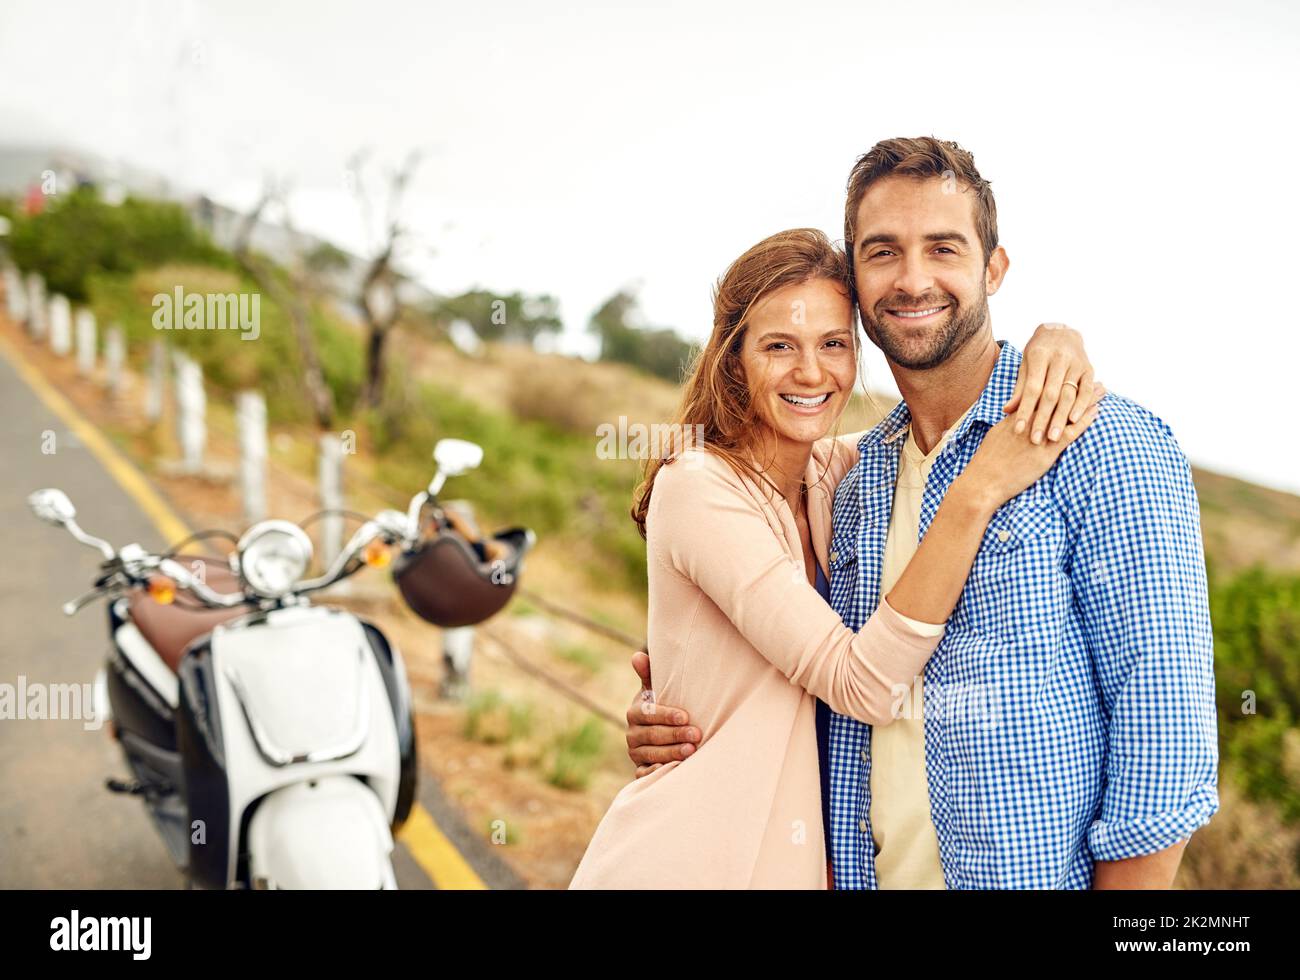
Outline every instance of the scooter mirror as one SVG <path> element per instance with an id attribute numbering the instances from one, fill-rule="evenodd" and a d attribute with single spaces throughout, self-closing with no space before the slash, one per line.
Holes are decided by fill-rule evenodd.
<path id="1" fill-rule="evenodd" d="M 479 445 L 464 440 L 448 438 L 440 440 L 435 446 L 433 455 L 439 470 L 446 477 L 457 476 L 479 466 L 483 459 L 484 451 Z"/>
<path id="2" fill-rule="evenodd" d="M 48 488 L 35 491 L 28 496 L 28 504 L 35 516 L 41 520 L 52 525 L 62 527 L 74 520 L 76 513 L 75 508 L 65 493 L 57 489 Z"/>

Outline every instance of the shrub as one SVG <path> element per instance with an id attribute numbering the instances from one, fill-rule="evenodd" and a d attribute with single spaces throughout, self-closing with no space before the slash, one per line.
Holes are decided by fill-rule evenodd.
<path id="1" fill-rule="evenodd" d="M 119 207 L 102 202 L 94 188 L 85 186 L 52 197 L 44 210 L 32 216 L 16 215 L 10 238 L 10 250 L 17 265 L 25 271 L 37 271 L 44 277 L 48 290 L 82 303 L 89 299 L 89 282 L 97 272 L 121 275 L 168 262 L 197 262 L 230 269 L 233 262 L 198 230 L 180 204 L 127 198 Z"/>
<path id="2" fill-rule="evenodd" d="M 1216 681 L 1223 767 L 1232 770 L 1252 799 L 1275 801 L 1286 821 L 1300 821 L 1300 683 L 1300 576 L 1253 567 L 1224 580 L 1216 576 L 1211 583 L 1211 610 L 1215 639 Z"/>

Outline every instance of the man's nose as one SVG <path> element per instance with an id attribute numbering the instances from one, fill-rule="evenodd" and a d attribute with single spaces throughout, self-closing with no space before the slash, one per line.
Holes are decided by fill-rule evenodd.
<path id="1" fill-rule="evenodd" d="M 923 256 L 915 255 L 903 256 L 894 285 L 896 291 L 911 297 L 918 297 L 930 290 L 933 285 L 933 279 L 926 266 Z"/>

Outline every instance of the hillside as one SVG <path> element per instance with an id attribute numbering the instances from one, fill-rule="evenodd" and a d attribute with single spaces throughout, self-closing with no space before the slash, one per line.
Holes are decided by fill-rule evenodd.
<path id="1" fill-rule="evenodd" d="M 678 387 L 622 365 L 589 362 L 553 354 L 539 354 L 524 346 L 490 345 L 481 358 L 471 358 L 452 347 L 407 334 L 398 342 L 414 373 L 481 407 L 484 411 L 543 421 L 595 441 L 596 426 L 626 416 L 633 422 L 650 423 L 670 419 L 678 405 Z M 1192 465 L 1200 505 L 1207 559 L 1218 572 L 1231 573 L 1257 563 L 1281 570 L 1300 569 L 1300 497 Z M 857 395 L 840 427 L 842 431 L 862 430 L 877 421 L 897 403 L 891 395 L 875 395 L 873 401 Z"/>
<path id="2" fill-rule="evenodd" d="M 1300 569 L 1300 496 L 1264 487 L 1235 478 L 1194 467 L 1194 477 L 1201 506 L 1203 530 L 1208 558 L 1218 571 L 1229 572 L 1257 563 L 1277 569 Z"/>

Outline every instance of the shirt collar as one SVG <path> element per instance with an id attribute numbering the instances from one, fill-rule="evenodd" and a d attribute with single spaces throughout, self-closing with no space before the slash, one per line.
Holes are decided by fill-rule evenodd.
<path id="1" fill-rule="evenodd" d="M 971 425 L 978 421 L 993 425 L 1005 417 L 1001 407 L 1009 401 L 1014 390 L 1022 358 L 1021 352 L 1009 342 L 1000 341 L 1001 349 L 998 360 L 986 386 L 950 440 L 954 443 L 964 438 Z M 892 445 L 905 436 L 911 421 L 911 415 L 905 401 L 901 402 L 876 426 L 865 434 L 859 444 L 860 451 L 864 452 L 872 444 Z"/>

